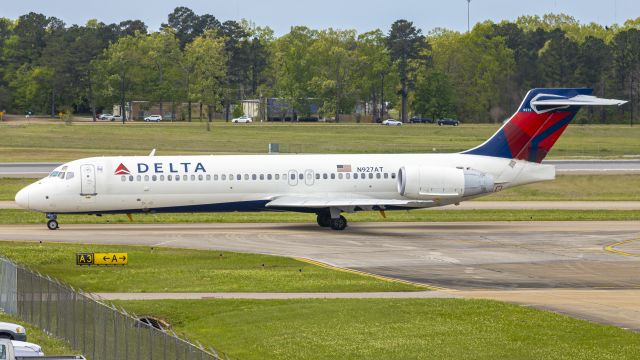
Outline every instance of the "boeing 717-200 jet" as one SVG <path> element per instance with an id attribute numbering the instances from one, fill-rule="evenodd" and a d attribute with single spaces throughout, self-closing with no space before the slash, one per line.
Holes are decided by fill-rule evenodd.
<path id="1" fill-rule="evenodd" d="M 171 213 L 255 211 L 290 211 L 316 213 L 319 226 L 340 230 L 347 228 L 347 221 L 342 214 L 356 211 L 414 209 L 435 207 L 458 203 L 514 186 L 555 179 L 555 167 L 541 163 L 581 107 L 591 105 L 623 105 L 625 101 L 593 97 L 591 89 L 576 88 L 572 89 L 534 89 L 529 91 L 517 111 L 494 135 L 481 145 L 461 153 L 441 154 L 231 155 L 217 156 L 129 156 L 84 158 L 59 166 L 46 177 L 20 190 L 16 195 L 16 203 L 24 208 L 45 213 L 51 230 L 58 229 L 57 214 L 94 214 Z"/>

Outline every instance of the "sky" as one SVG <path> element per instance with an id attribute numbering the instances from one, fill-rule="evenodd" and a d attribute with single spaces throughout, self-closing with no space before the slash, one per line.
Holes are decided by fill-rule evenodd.
<path id="1" fill-rule="evenodd" d="M 167 16 L 177 6 L 187 6 L 199 14 L 210 13 L 221 21 L 247 19 L 260 26 L 270 26 L 278 36 L 287 33 L 292 25 L 302 25 L 318 29 L 326 28 L 353 29 L 363 32 L 379 28 L 386 32 L 396 19 L 407 19 L 427 33 L 434 28 L 439 27 L 462 31 L 467 29 L 467 0 L 321 0 L 317 1 L 295 0 L 209 0 L 184 0 L 179 2 L 167 0 L 108 0 L 104 1 L 82 0 L 0 0 L 0 16 L 15 19 L 19 16 L 33 11 L 60 18 L 68 24 L 85 24 L 87 20 L 94 18 L 106 23 L 111 23 L 131 19 L 142 19 L 153 32 L 167 21 Z M 570 14 L 583 23 L 595 22 L 604 25 L 623 22 L 627 19 L 640 17 L 640 0 L 471 0 L 470 7 L 471 27 L 474 23 L 486 20 L 497 22 L 504 20 L 513 20 L 522 15 L 542 15 L 549 12 Z"/>

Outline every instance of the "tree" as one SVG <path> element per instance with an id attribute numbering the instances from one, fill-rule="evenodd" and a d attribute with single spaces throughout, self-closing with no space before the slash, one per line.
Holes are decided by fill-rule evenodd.
<path id="1" fill-rule="evenodd" d="M 400 93 L 402 101 L 401 108 L 401 122 L 407 122 L 407 113 L 406 109 L 407 105 L 408 88 L 409 78 L 412 74 L 410 67 L 411 60 L 417 60 L 422 58 L 422 50 L 428 46 L 421 30 L 414 27 L 412 22 L 405 20 L 398 20 L 392 24 L 387 40 L 387 46 L 390 52 L 391 57 L 397 64 L 401 87 Z"/>
<path id="2" fill-rule="evenodd" d="M 310 85 L 316 90 L 316 94 L 322 101 L 320 112 L 324 115 L 334 113 L 336 122 L 340 122 L 340 114 L 351 110 L 356 102 L 354 87 L 356 58 L 355 53 L 356 45 L 355 30 L 344 31 L 329 29 L 318 33 L 318 38 L 308 50 L 313 54 L 314 64 L 313 71 L 315 75 L 311 80 Z"/>
<path id="3" fill-rule="evenodd" d="M 455 116 L 455 112 L 453 88 L 446 74 L 436 71 L 429 71 L 426 75 L 420 76 L 416 84 L 415 99 L 413 103 L 415 113 L 424 116 L 429 116 L 435 119 L 446 117 L 451 117 Z"/>
<path id="4" fill-rule="evenodd" d="M 197 38 L 185 47 L 185 56 L 188 62 L 194 64 L 192 93 L 193 97 L 207 104 L 208 108 L 208 115 L 207 130 L 209 130 L 209 124 L 212 120 L 213 111 L 223 98 L 222 87 L 225 81 L 227 66 L 227 58 L 224 49 L 224 39 L 217 37 L 213 31 L 209 31 Z"/>
<path id="5" fill-rule="evenodd" d="M 166 24 L 162 24 L 161 28 L 172 28 L 175 32 L 176 36 L 179 40 L 180 48 L 184 49 L 187 44 L 192 42 L 197 37 L 203 34 L 205 31 L 220 28 L 220 22 L 212 15 L 207 14 L 200 16 L 187 7 L 180 6 L 175 8 L 168 16 L 168 20 Z"/>

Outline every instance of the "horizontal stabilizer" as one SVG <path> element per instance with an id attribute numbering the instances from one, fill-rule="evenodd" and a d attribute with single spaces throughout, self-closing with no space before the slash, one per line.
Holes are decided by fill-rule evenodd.
<path id="1" fill-rule="evenodd" d="M 417 207 L 416 208 L 433 206 L 434 201 L 428 201 L 404 200 L 382 199 L 361 198 L 343 199 L 330 199 L 317 197 L 295 196 L 283 196 L 275 199 L 266 204 L 266 207 L 270 207 L 275 208 L 279 207 L 296 208 L 318 208 L 341 207 L 360 207 L 383 206 Z"/>
<path id="2" fill-rule="evenodd" d="M 609 99 L 599 98 L 595 96 L 587 95 L 577 95 L 569 98 L 551 94 L 539 94 L 530 101 L 531 107 L 536 113 L 548 112 L 550 110 L 557 110 L 557 107 L 580 106 L 606 106 L 615 105 L 619 106 L 627 103 L 627 101 L 614 99 Z"/>

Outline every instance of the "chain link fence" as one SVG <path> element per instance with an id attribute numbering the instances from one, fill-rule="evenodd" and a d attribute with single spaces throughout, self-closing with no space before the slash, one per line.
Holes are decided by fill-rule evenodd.
<path id="1" fill-rule="evenodd" d="M 0 310 L 15 316 L 43 330 L 48 334 L 64 340 L 91 360 L 229 360 L 225 354 L 219 354 L 213 349 L 206 349 L 201 345 L 197 345 L 180 338 L 173 332 L 158 329 L 144 322 L 111 304 L 101 301 L 90 294 L 78 291 L 49 277 L 28 270 L 0 257 Z"/>

